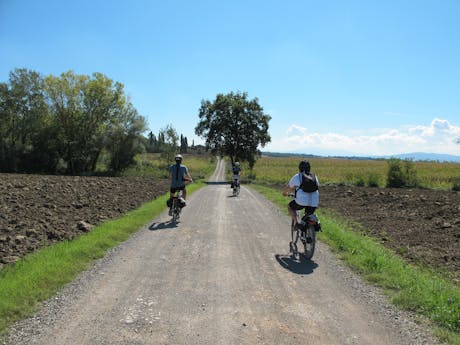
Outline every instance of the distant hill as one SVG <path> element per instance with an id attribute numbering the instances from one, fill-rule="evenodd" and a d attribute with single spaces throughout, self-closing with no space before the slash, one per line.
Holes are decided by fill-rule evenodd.
<path id="1" fill-rule="evenodd" d="M 381 159 L 384 157 L 375 157 L 353 156 L 332 156 L 318 155 L 299 153 L 290 153 L 270 152 L 262 152 L 262 156 L 271 157 L 292 157 L 313 158 L 338 158 L 343 159 L 364 160 Z"/>
<path id="2" fill-rule="evenodd" d="M 386 158 L 395 157 L 393 158 L 406 159 L 411 159 L 415 161 L 430 161 L 449 162 L 453 162 L 460 163 L 460 156 L 445 154 L 430 153 L 418 152 L 413 152 L 415 153 L 410 153 L 388 156 L 384 158 Z"/>
<path id="3" fill-rule="evenodd" d="M 460 156 L 445 154 L 427 153 L 419 152 L 385 156 L 324 156 L 308 154 L 296 153 L 290 153 L 268 152 L 262 152 L 262 156 L 275 157 L 293 157 L 316 158 L 334 158 L 351 159 L 358 160 L 381 159 L 397 158 L 400 159 L 410 159 L 416 161 L 428 161 L 451 162 L 460 163 Z"/>
<path id="4" fill-rule="evenodd" d="M 271 152 L 262 152 L 262 156 L 275 157 L 298 157 L 315 158 L 313 157 L 319 158 L 323 156 L 318 156 L 309 154 L 295 153 L 289 153 Z"/>

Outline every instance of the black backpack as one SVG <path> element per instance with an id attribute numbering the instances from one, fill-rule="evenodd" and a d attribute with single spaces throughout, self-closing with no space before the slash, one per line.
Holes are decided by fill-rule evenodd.
<path id="1" fill-rule="evenodd" d="M 301 176 L 302 179 L 300 188 L 306 193 L 310 193 L 314 192 L 318 190 L 318 186 L 317 181 L 315 174 L 311 173 L 300 172 Z"/>

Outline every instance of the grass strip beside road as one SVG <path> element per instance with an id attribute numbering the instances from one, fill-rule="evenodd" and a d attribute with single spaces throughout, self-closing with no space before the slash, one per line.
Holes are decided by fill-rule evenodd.
<path id="1" fill-rule="evenodd" d="M 166 207 L 166 201 L 169 197 L 169 193 L 143 205 L 139 208 L 130 212 L 118 219 L 106 222 L 97 226 L 90 232 L 70 241 L 61 242 L 44 248 L 26 256 L 15 264 L 7 267 L 0 271 L 0 334 L 5 334 L 7 328 L 17 321 L 33 314 L 37 309 L 38 304 L 54 295 L 66 284 L 74 280 L 77 275 L 89 267 L 91 262 L 106 255 L 107 251 L 129 238 L 131 234 L 137 231 L 163 211 Z M 203 183 L 193 183 L 186 188 L 190 193 L 203 186 Z"/>
<path id="2" fill-rule="evenodd" d="M 323 231 L 319 233 L 319 239 L 325 242 L 337 253 L 339 257 L 371 283 L 383 288 L 394 304 L 406 310 L 414 312 L 431 320 L 435 326 L 436 335 L 442 340 L 452 345 L 460 345 L 460 288 L 431 270 L 409 264 L 385 247 L 373 239 L 353 230 L 347 223 L 326 210 L 319 209 L 317 213 L 321 220 Z M 287 213 L 287 205 L 289 200 L 281 195 L 281 191 L 258 185 L 250 185 Z"/>

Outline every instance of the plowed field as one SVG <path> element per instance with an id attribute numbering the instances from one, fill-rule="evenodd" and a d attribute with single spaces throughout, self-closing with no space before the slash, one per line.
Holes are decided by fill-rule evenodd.
<path id="1" fill-rule="evenodd" d="M 110 219 L 114 219 L 150 200 L 167 192 L 169 188 L 169 181 L 144 178 L 91 177 L 50 176 L 11 174 L 0 174 L 0 267 L 5 264 L 17 261 L 20 257 L 41 247 L 59 241 L 72 239 L 81 234 L 90 230 L 93 226 Z"/>
<path id="2" fill-rule="evenodd" d="M 168 191 L 168 181 L 140 178 L 80 177 L 7 174 L 0 174 L 0 267 L 5 264 L 17 261 L 20 257 L 41 247 L 55 242 L 74 238 L 84 232 L 90 231 L 91 227 L 109 219 L 113 219 Z M 355 228 L 378 238 L 386 246 L 391 248 L 406 259 L 453 272 L 458 280 L 460 276 L 460 192 L 413 189 L 387 189 L 339 186 L 322 186 L 320 192 L 320 207 L 331 209 L 343 218 L 355 224 Z"/>

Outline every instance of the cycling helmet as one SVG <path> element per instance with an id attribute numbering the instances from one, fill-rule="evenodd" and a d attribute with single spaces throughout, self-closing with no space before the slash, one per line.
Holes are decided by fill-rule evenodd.
<path id="1" fill-rule="evenodd" d="M 310 172 L 310 163 L 307 161 L 301 161 L 299 164 L 299 171 Z"/>
<path id="2" fill-rule="evenodd" d="M 241 164 L 239 162 L 235 162 L 235 166 L 239 166 Z"/>
<path id="3" fill-rule="evenodd" d="M 181 162 L 183 158 L 181 154 L 177 154 L 175 157 L 175 161 L 177 162 Z"/>

